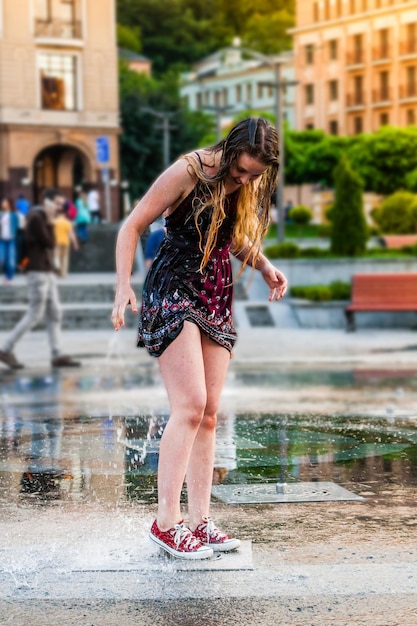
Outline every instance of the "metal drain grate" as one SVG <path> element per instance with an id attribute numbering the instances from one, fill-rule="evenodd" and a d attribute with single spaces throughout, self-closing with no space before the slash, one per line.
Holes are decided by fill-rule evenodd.
<path id="1" fill-rule="evenodd" d="M 280 483 L 274 483 L 258 485 L 239 484 L 231 485 L 220 485 L 212 487 L 212 494 L 217 498 L 228 504 L 277 503 L 302 502 L 343 501 L 362 501 L 366 499 L 361 496 L 359 496 L 332 482 L 301 482 L 292 484 Z"/>

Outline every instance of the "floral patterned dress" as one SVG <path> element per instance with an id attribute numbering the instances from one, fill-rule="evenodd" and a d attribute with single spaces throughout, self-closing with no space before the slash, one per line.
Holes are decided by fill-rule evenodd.
<path id="1" fill-rule="evenodd" d="M 144 285 L 138 335 L 138 346 L 147 348 L 150 355 L 159 357 L 181 331 L 185 320 L 195 323 L 204 334 L 231 352 L 237 337 L 232 318 L 233 279 L 230 258 L 230 250 L 236 214 L 238 191 L 227 197 L 225 209 L 226 216 L 219 230 L 216 245 L 202 274 L 199 268 L 203 255 L 199 248 L 200 236 L 195 224 L 194 214 L 200 198 L 204 197 L 204 183 L 198 182 L 192 191 L 166 220 L 167 233 L 149 270 Z M 209 231 L 212 209 L 208 208 L 199 216 L 199 226 L 203 235 Z"/>

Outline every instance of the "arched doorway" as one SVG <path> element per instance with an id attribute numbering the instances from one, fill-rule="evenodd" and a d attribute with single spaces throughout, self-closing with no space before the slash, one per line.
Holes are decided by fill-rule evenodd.
<path id="1" fill-rule="evenodd" d="M 35 157 L 33 166 L 34 196 L 35 203 L 41 203 L 43 189 L 53 187 L 58 188 L 63 195 L 67 198 L 73 200 L 76 193 L 76 190 L 91 180 L 91 167 L 88 159 L 82 151 L 72 146 L 66 145 L 54 145 L 44 149 Z"/>

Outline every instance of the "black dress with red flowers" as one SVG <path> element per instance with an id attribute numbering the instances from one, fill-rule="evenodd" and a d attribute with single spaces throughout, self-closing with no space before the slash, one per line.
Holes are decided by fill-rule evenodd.
<path id="1" fill-rule="evenodd" d="M 195 223 L 195 211 L 205 194 L 205 184 L 199 181 L 194 189 L 166 219 L 166 235 L 150 268 L 144 284 L 138 335 L 138 346 L 146 347 L 150 355 L 159 357 L 181 331 L 185 320 L 195 323 L 204 334 L 231 352 L 237 337 L 232 318 L 233 281 L 230 254 L 233 229 L 236 217 L 238 191 L 227 196 L 225 207 L 226 216 L 218 231 L 216 244 L 202 273 L 199 267 L 203 256 L 199 246 L 200 236 Z M 211 222 L 212 210 L 209 206 L 199 216 L 199 226 L 204 241 Z"/>

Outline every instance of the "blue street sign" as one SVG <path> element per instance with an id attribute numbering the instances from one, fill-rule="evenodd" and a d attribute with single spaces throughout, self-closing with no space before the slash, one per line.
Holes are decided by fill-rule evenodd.
<path id="1" fill-rule="evenodd" d="M 98 163 L 108 163 L 110 160 L 110 150 L 109 137 L 106 136 L 96 137 L 96 158 Z"/>

